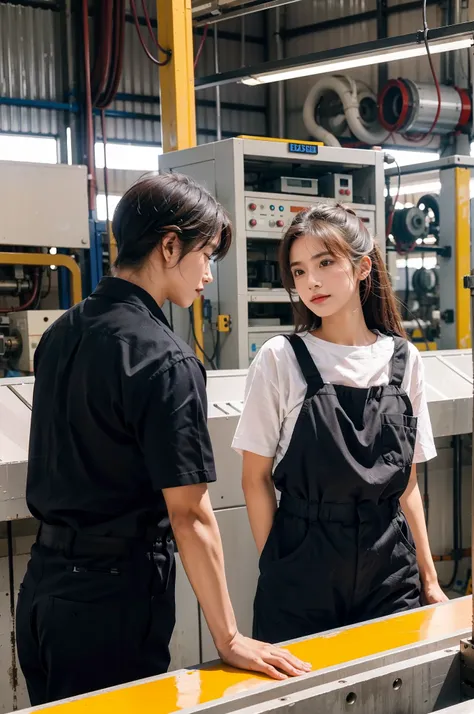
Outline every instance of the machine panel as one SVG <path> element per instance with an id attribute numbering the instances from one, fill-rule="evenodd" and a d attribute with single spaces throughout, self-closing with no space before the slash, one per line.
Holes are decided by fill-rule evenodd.
<path id="1" fill-rule="evenodd" d="M 87 182 L 87 170 L 85 166 L 69 166 L 65 164 L 54 165 L 0 161 L 0 244 L 12 246 L 29 246 L 75 248 L 88 248 L 90 243 L 88 219 Z M 28 196 L 28 210 L 18 210 L 18 206 L 24 206 L 24 196 Z"/>

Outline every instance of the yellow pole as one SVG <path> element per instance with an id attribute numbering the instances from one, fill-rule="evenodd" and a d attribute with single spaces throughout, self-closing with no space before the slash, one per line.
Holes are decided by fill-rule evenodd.
<path id="1" fill-rule="evenodd" d="M 159 68 L 160 80 L 162 143 L 164 152 L 190 148 L 196 145 L 196 133 L 193 52 L 192 17 L 192 0 L 157 0 L 158 40 L 162 47 L 171 50 L 171 62 Z"/>
<path id="2" fill-rule="evenodd" d="M 157 0 L 158 38 L 161 47 L 171 50 L 171 60 L 159 69 L 161 110 L 162 144 L 164 152 L 186 149 L 196 146 L 196 134 L 193 39 L 192 28 L 192 0 Z M 202 304 L 201 299 L 196 299 L 193 304 L 193 324 L 195 337 L 202 344 L 204 340 Z M 195 352 L 200 360 L 204 361 L 203 353 L 195 339 Z"/>
<path id="3" fill-rule="evenodd" d="M 78 264 L 70 255 L 60 254 L 53 255 L 44 253 L 28 253 L 0 252 L 0 264 L 17 265 L 32 265 L 49 266 L 53 265 L 67 268 L 70 272 L 71 284 L 71 296 L 73 304 L 79 303 L 82 299 L 81 271 Z"/>
<path id="4" fill-rule="evenodd" d="M 461 349 L 471 348 L 470 319 L 470 292 L 463 287 L 464 276 L 468 275 L 471 269 L 470 262 L 470 170 L 465 168 L 455 168 L 455 194 L 456 198 L 455 207 L 455 240 L 454 247 L 456 304 L 455 309 L 456 335 L 456 348 Z"/>

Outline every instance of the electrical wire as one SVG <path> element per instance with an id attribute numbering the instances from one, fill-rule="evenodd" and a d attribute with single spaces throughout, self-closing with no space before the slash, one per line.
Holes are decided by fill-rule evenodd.
<path id="1" fill-rule="evenodd" d="M 172 56 L 171 50 L 161 50 L 167 54 L 167 58 L 163 61 L 159 60 L 153 56 L 147 47 L 141 33 L 139 20 L 136 5 L 135 0 L 130 0 L 130 6 L 132 13 L 136 30 L 137 32 L 140 43 L 144 51 L 147 56 L 152 62 L 158 66 L 165 66 L 170 63 Z"/>
<path id="2" fill-rule="evenodd" d="M 210 358 L 205 352 L 204 348 L 200 343 L 196 335 L 194 327 L 193 313 L 193 309 L 191 306 L 189 309 L 190 324 L 193 338 L 195 343 L 206 359 L 211 366 L 212 369 L 215 370 L 217 369 L 214 360 L 216 356 L 215 349 L 212 356 Z"/>
<path id="3" fill-rule="evenodd" d="M 115 0 L 113 16 L 112 45 L 112 56 L 105 90 L 95 105 L 98 109 L 106 109 L 111 103 L 115 97 L 120 83 L 122 73 L 124 53 L 125 29 L 125 0 Z"/>
<path id="4" fill-rule="evenodd" d="M 199 61 L 208 35 L 209 23 L 204 26 L 203 34 L 194 60 L 194 70 L 196 70 Z"/>
<path id="5" fill-rule="evenodd" d="M 431 135 L 438 121 L 440 114 L 442 105 L 440 84 L 434 67 L 428 40 L 428 33 L 429 29 L 427 21 L 427 0 L 423 0 L 422 8 L 423 26 L 423 39 L 426 49 L 429 64 L 436 90 L 438 103 L 437 110 L 431 126 L 427 132 L 415 136 L 413 135 L 404 135 L 403 138 L 413 143 L 417 143 L 422 141 Z"/>
<path id="6" fill-rule="evenodd" d="M 171 57 L 172 52 L 163 48 L 158 41 L 156 34 L 153 29 L 151 22 L 150 16 L 146 4 L 146 0 L 141 0 L 142 7 L 145 20 L 147 26 L 152 40 L 158 49 L 164 54 L 169 57 Z"/>

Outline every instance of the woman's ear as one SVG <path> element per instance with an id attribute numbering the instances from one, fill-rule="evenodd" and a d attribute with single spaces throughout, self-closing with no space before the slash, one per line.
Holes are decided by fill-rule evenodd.
<path id="1" fill-rule="evenodd" d="M 364 280 L 370 275 L 372 268 L 372 259 L 368 256 L 364 256 L 361 260 L 359 266 L 359 280 Z"/>

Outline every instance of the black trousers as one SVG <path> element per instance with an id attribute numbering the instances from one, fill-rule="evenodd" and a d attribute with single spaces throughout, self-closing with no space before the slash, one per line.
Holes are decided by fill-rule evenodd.
<path id="1" fill-rule="evenodd" d="M 125 558 L 75 558 L 36 544 L 19 594 L 16 622 L 17 642 L 20 666 L 25 677 L 32 706 L 39 705 L 166 672 L 170 663 L 169 644 L 175 622 L 175 570 L 174 561 L 166 577 L 143 547 Z"/>

